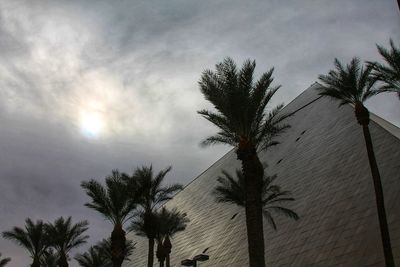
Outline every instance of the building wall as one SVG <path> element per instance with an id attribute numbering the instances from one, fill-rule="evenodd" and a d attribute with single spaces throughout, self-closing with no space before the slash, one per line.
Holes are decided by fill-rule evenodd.
<path id="1" fill-rule="evenodd" d="M 357 125 L 352 106 L 338 107 L 337 103 L 325 98 L 319 98 L 313 85 L 285 107 L 284 113 L 296 112 L 287 121 L 292 127 L 280 137 L 281 144 L 260 155 L 262 161 L 268 163 L 267 173 L 279 175 L 276 181 L 285 190 L 291 190 L 296 201 L 288 206 L 299 214 L 301 218 L 298 222 L 284 217 L 277 217 L 278 230 L 274 231 L 265 221 L 264 225 L 266 266 L 383 266 L 383 256 L 372 180 L 361 126 Z M 165 205 L 169 208 L 176 207 L 180 210 L 186 212 L 191 221 L 185 231 L 176 235 L 172 241 L 171 266 L 180 266 L 180 261 L 201 253 L 205 250 L 210 259 L 198 266 L 248 266 L 247 238 L 245 225 L 244 210 L 235 206 L 215 202 L 211 192 L 217 183 L 216 179 L 223 169 L 232 173 L 241 166 L 232 150 L 199 176 Z M 393 249 L 396 265 L 400 264 L 400 139 L 372 121 L 370 128 L 377 159 L 382 178 Z M 147 240 L 130 233 L 129 237 L 138 243 L 131 260 L 126 266 L 147 266 Z M 159 266 L 156 257 L 154 266 Z M 396 131 L 400 129 L 391 127 Z"/>

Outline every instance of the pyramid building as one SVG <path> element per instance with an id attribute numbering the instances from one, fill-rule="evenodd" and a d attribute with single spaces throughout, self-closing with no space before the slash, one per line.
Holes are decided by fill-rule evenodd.
<path id="1" fill-rule="evenodd" d="M 264 219 L 265 257 L 267 266 L 384 266 L 384 260 L 372 179 L 362 129 L 355 119 L 353 107 L 349 105 L 338 108 L 338 104 L 329 99 L 320 97 L 315 89 L 318 84 L 314 84 L 285 107 L 283 112 L 293 114 L 286 120 L 292 127 L 278 139 L 282 143 L 260 155 L 261 161 L 268 164 L 266 171 L 269 175 L 277 174 L 276 184 L 281 185 L 284 190 L 290 190 L 296 200 L 286 206 L 299 213 L 300 219 L 296 221 L 280 216 L 276 216 L 277 228 L 275 232 Z M 233 149 L 191 182 L 169 202 L 165 204 L 167 208 L 177 207 L 181 211 L 186 212 L 190 221 L 185 231 L 177 234 L 172 239 L 171 267 L 181 266 L 181 261 L 202 253 L 209 255 L 209 260 L 199 263 L 198 266 L 228 267 L 237 267 L 248 266 L 247 238 L 244 209 L 233 205 L 217 203 L 211 193 L 217 184 L 217 178 L 223 169 L 233 174 L 240 164 Z M 386 208 L 395 263 L 400 266 L 400 129 L 371 113 L 370 130 L 383 185 Z M 126 262 L 125 266 L 147 266 L 148 240 L 131 233 L 127 236 L 137 243 L 130 262 Z M 158 266 L 157 257 L 154 266 Z"/>

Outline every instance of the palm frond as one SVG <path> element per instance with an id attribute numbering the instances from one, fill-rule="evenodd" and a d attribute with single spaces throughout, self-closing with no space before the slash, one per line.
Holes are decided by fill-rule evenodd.
<path id="1" fill-rule="evenodd" d="M 249 142 L 257 148 L 265 149 L 270 145 L 277 144 L 272 138 L 278 135 L 279 130 L 283 131 L 287 127 L 278 125 L 287 117 L 282 116 L 280 120 L 276 120 L 273 128 L 274 133 L 269 133 L 270 125 L 264 125 L 269 123 L 266 112 L 266 108 L 272 97 L 281 86 L 271 86 L 273 80 L 272 76 L 273 72 L 273 68 L 261 75 L 260 79 L 256 82 L 253 81 L 254 71 L 256 66 L 255 61 L 246 60 L 240 70 L 238 70 L 235 63 L 232 59 L 228 58 L 216 65 L 216 71 L 206 70 L 203 74 L 199 83 L 201 91 L 206 99 L 213 104 L 215 111 L 201 110 L 198 113 L 220 129 L 220 131 L 201 142 L 202 147 L 215 144 L 226 144 L 237 147 L 242 140 Z"/>
<path id="2" fill-rule="evenodd" d="M 339 106 L 350 103 L 354 104 L 358 102 L 362 103 L 379 92 L 373 87 L 377 80 L 372 78 L 373 65 L 362 66 L 359 59 L 355 57 L 351 61 L 350 63 L 345 66 L 336 58 L 334 62 L 335 69 L 329 71 L 328 75 L 319 75 L 319 79 L 322 83 L 322 86 L 318 87 L 319 93 L 322 96 L 326 96 L 335 99 L 339 102 Z"/>

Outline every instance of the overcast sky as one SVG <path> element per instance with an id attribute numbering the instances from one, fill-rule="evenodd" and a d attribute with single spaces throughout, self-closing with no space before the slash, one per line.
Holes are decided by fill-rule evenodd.
<path id="1" fill-rule="evenodd" d="M 195 112 L 209 106 L 200 94 L 197 82 L 202 72 L 229 56 L 240 64 L 247 58 L 256 59 L 258 74 L 275 66 L 275 82 L 283 86 L 273 100 L 272 106 L 282 102 L 289 102 L 331 68 L 335 56 L 346 63 L 355 55 L 364 60 L 380 60 L 375 44 L 388 45 L 389 37 L 400 45 L 400 13 L 395 0 L 320 0 L 206 1 L 176 0 L 145 1 L 0 0 L 0 173 L 1 183 L 0 206 L 0 231 L 8 230 L 15 226 L 23 226 L 25 218 L 52 220 L 59 216 L 72 216 L 75 221 L 87 219 L 90 223 L 91 244 L 110 234 L 112 227 L 95 212 L 82 206 L 87 200 L 79 182 L 93 178 L 101 180 L 115 168 L 131 173 L 136 166 L 153 163 L 156 170 L 173 164 L 173 170 L 167 177 L 168 182 L 188 183 L 227 151 L 228 147 L 199 148 L 199 142 L 215 130 Z M 367 102 L 370 110 L 400 127 L 400 103 L 395 94 L 385 94 Z M 9 266 L 27 266 L 30 262 L 25 251 L 7 240 L 0 239 L 0 253 L 13 259 Z"/>

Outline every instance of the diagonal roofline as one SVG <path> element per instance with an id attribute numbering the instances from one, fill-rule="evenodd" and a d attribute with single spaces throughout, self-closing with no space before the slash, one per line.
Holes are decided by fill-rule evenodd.
<path id="1" fill-rule="evenodd" d="M 370 111 L 370 119 L 374 122 L 379 126 L 398 139 L 400 139 L 400 128 L 393 124 L 382 118 Z M 210 166 L 185 185 L 184 187 L 173 196 L 174 197 L 195 181 L 215 165 L 228 156 L 235 148 L 230 149 L 230 150 L 217 160 Z M 317 95 L 316 98 L 308 102 L 300 107 L 289 113 L 289 117 L 295 115 L 296 113 L 310 105 L 324 97 Z M 284 106 L 283 110 L 295 101 L 302 95 L 312 88 L 316 85 L 322 85 L 316 81 L 287 104 Z M 169 202 L 170 201 L 166 201 L 162 206 Z M 350 106 L 354 108 L 352 104 Z"/>

